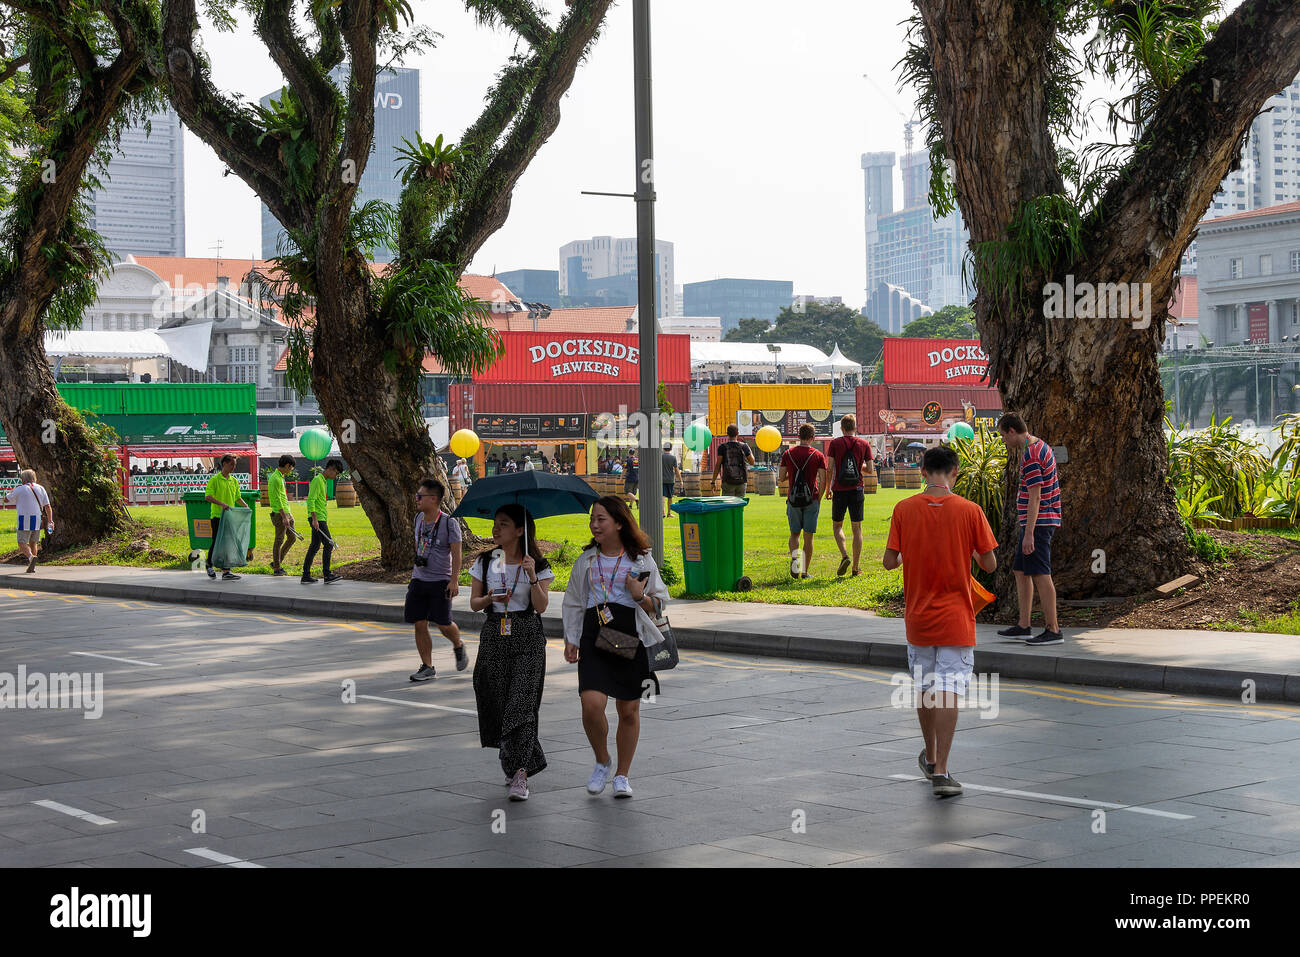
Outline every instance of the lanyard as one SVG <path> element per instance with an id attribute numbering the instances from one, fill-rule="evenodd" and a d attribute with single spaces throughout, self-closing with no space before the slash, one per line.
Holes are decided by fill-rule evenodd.
<path id="1" fill-rule="evenodd" d="M 522 567 L 522 555 L 520 564 L 517 566 L 513 582 L 509 590 L 511 594 L 511 598 L 508 598 L 506 602 L 496 602 L 493 604 L 500 604 L 508 612 L 508 602 L 512 599 L 514 591 L 517 587 Z M 501 588 L 505 589 L 506 576 L 504 570 L 501 574 Z M 530 604 L 531 602 L 531 593 L 530 595 Z"/>
<path id="2" fill-rule="evenodd" d="M 441 512 L 439 512 L 439 517 L 434 522 L 432 528 L 432 532 L 426 535 L 427 524 L 421 514 L 419 521 L 419 540 L 417 543 L 417 557 L 424 557 L 425 553 L 431 546 L 436 537 L 441 520 Z"/>
<path id="3" fill-rule="evenodd" d="M 601 583 L 603 598 L 600 604 L 607 605 L 609 600 L 609 592 L 615 580 L 624 556 L 620 554 L 612 574 L 607 582 L 604 576 L 603 569 L 603 561 L 600 553 L 598 550 L 594 563 L 597 567 L 597 573 Z M 589 564 L 588 572 L 590 581 L 591 564 Z"/>

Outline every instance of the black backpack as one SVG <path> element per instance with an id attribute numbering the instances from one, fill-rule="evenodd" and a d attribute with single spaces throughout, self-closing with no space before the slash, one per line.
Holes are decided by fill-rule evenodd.
<path id="1" fill-rule="evenodd" d="M 853 442 L 849 443 L 845 453 L 837 465 L 836 483 L 842 486 L 854 486 L 860 484 L 862 480 L 855 454 L 858 447 L 856 437 Z"/>
<path id="2" fill-rule="evenodd" d="M 727 443 L 722 447 L 723 459 L 722 475 L 724 481 L 730 484 L 739 484 L 747 482 L 747 472 L 744 453 L 739 442 L 732 441 Z"/>
<path id="3" fill-rule="evenodd" d="M 804 457 L 803 463 L 799 466 L 791 480 L 788 502 L 793 508 L 804 508 L 813 504 L 815 497 L 811 487 L 804 475 L 804 470 L 811 458 L 811 454 Z"/>

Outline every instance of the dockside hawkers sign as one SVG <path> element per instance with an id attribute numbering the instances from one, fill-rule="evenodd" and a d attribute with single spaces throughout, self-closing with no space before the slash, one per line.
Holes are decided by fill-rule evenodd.
<path id="1" fill-rule="evenodd" d="M 613 378 L 621 378 L 621 362 L 635 367 L 639 359 L 639 349 L 616 341 L 593 338 L 567 338 L 554 340 L 544 345 L 529 345 L 529 356 L 532 364 L 549 363 L 551 377 L 557 378 L 580 373 L 604 375 Z M 614 362 L 600 361 L 611 358 Z"/>
<path id="2" fill-rule="evenodd" d="M 989 358 L 979 345 L 961 345 L 928 351 L 927 356 L 929 368 L 941 367 L 944 379 L 952 379 L 968 375 L 982 375 L 988 364 Z"/>
<path id="3" fill-rule="evenodd" d="M 905 338 L 901 337 L 887 337 L 884 342 L 884 383 L 889 384 L 948 384 L 953 385 L 986 383 L 985 374 L 989 364 L 989 357 L 978 340 Z"/>

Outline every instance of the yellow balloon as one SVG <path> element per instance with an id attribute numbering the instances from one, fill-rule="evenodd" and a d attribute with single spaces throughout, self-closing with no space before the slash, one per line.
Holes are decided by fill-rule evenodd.
<path id="1" fill-rule="evenodd" d="M 451 436 L 449 445 L 453 454 L 460 458 L 470 458 L 478 451 L 480 440 L 476 433 L 469 429 L 460 429 Z"/>
<path id="2" fill-rule="evenodd" d="M 782 436 L 779 430 L 772 426 L 764 426 L 758 430 L 755 436 L 755 443 L 760 450 L 766 453 L 774 452 L 781 446 Z"/>

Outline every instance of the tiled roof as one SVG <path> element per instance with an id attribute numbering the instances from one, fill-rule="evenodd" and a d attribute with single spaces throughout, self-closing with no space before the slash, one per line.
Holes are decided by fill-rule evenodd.
<path id="1" fill-rule="evenodd" d="M 1230 214 L 1210 219 L 1203 220 L 1198 224 L 1198 228 L 1203 228 L 1227 222 L 1266 217 L 1276 215 L 1300 212 L 1300 202 L 1293 202 L 1258 209 Z"/>
<path id="2" fill-rule="evenodd" d="M 1170 315 L 1180 321 L 1198 320 L 1198 278 L 1194 276 L 1181 276 L 1170 306 Z"/>
<path id="3" fill-rule="evenodd" d="M 619 306 L 615 307 L 602 307 L 555 309 L 544 319 L 537 320 L 536 327 L 526 311 L 501 313 L 493 313 L 489 318 L 492 325 L 499 331 L 575 332 L 601 334 L 614 334 L 636 331 L 634 320 L 637 313 L 637 306 Z"/>

